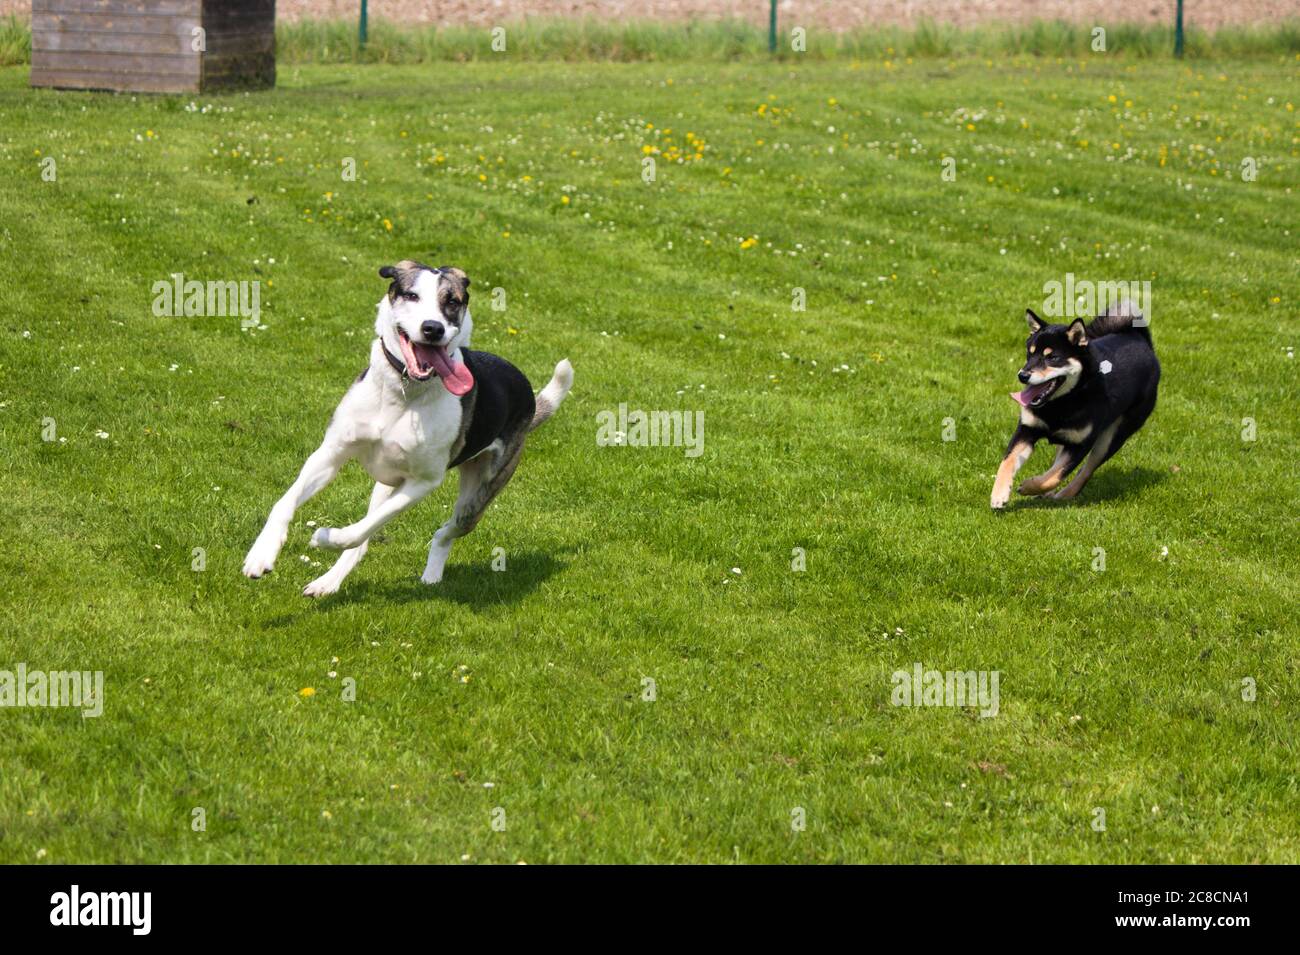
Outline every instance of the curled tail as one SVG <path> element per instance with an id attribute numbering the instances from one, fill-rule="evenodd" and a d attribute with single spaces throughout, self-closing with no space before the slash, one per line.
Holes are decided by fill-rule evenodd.
<path id="1" fill-rule="evenodd" d="M 1132 331 L 1140 334 L 1150 340 L 1148 323 L 1137 306 L 1129 300 L 1125 299 L 1110 306 L 1105 313 L 1087 325 L 1087 337 L 1093 339 L 1125 331 Z"/>
<path id="2" fill-rule="evenodd" d="M 537 396 L 535 413 L 529 428 L 530 431 L 536 429 L 554 414 L 572 387 L 573 379 L 573 368 L 568 360 L 564 359 L 557 364 L 552 379 Z"/>

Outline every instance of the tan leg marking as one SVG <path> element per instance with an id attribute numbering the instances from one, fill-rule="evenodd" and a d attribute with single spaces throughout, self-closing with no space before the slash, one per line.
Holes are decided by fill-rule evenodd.
<path id="1" fill-rule="evenodd" d="M 1033 451 L 1033 445 L 1022 440 L 1016 444 L 1002 462 L 998 470 L 991 497 L 991 507 L 995 509 L 1002 509 L 1009 499 L 1011 485 L 1016 474 Z"/>

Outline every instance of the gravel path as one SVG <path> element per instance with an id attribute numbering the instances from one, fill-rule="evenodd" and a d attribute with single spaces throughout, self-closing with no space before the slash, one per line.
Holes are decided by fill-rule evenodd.
<path id="1" fill-rule="evenodd" d="M 965 25 L 989 21 L 1022 21 L 1036 19 L 1063 19 L 1087 24 L 1172 22 L 1175 0 L 780 0 L 781 23 L 843 29 L 869 24 L 910 24 L 922 18 Z M 370 0 L 371 17 L 439 24 L 495 24 L 530 16 L 681 20 L 695 18 L 735 17 L 765 24 L 769 4 L 764 0 L 522 0 Z M 1210 30 L 1224 24 L 1267 23 L 1287 17 L 1300 17 L 1300 0 L 1185 0 L 1186 21 Z M 356 17 L 360 0 L 278 0 L 278 12 L 281 19 Z M 30 13 L 30 0 L 0 0 L 0 13 Z"/>

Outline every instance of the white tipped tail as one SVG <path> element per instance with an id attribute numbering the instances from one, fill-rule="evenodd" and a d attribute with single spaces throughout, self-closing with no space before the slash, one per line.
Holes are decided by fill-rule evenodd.
<path id="1" fill-rule="evenodd" d="M 529 430 L 534 430 L 552 416 L 569 392 L 573 383 L 573 369 L 567 358 L 557 364 L 552 379 L 538 395 L 536 399 L 536 409 Z"/>

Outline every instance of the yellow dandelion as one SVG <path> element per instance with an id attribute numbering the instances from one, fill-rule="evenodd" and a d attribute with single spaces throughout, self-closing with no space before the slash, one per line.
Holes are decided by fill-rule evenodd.
<path id="1" fill-rule="evenodd" d="M 315 695 L 316 691 L 313 687 L 305 687 L 299 691 L 299 695 L 305 698 L 309 698 Z"/>

